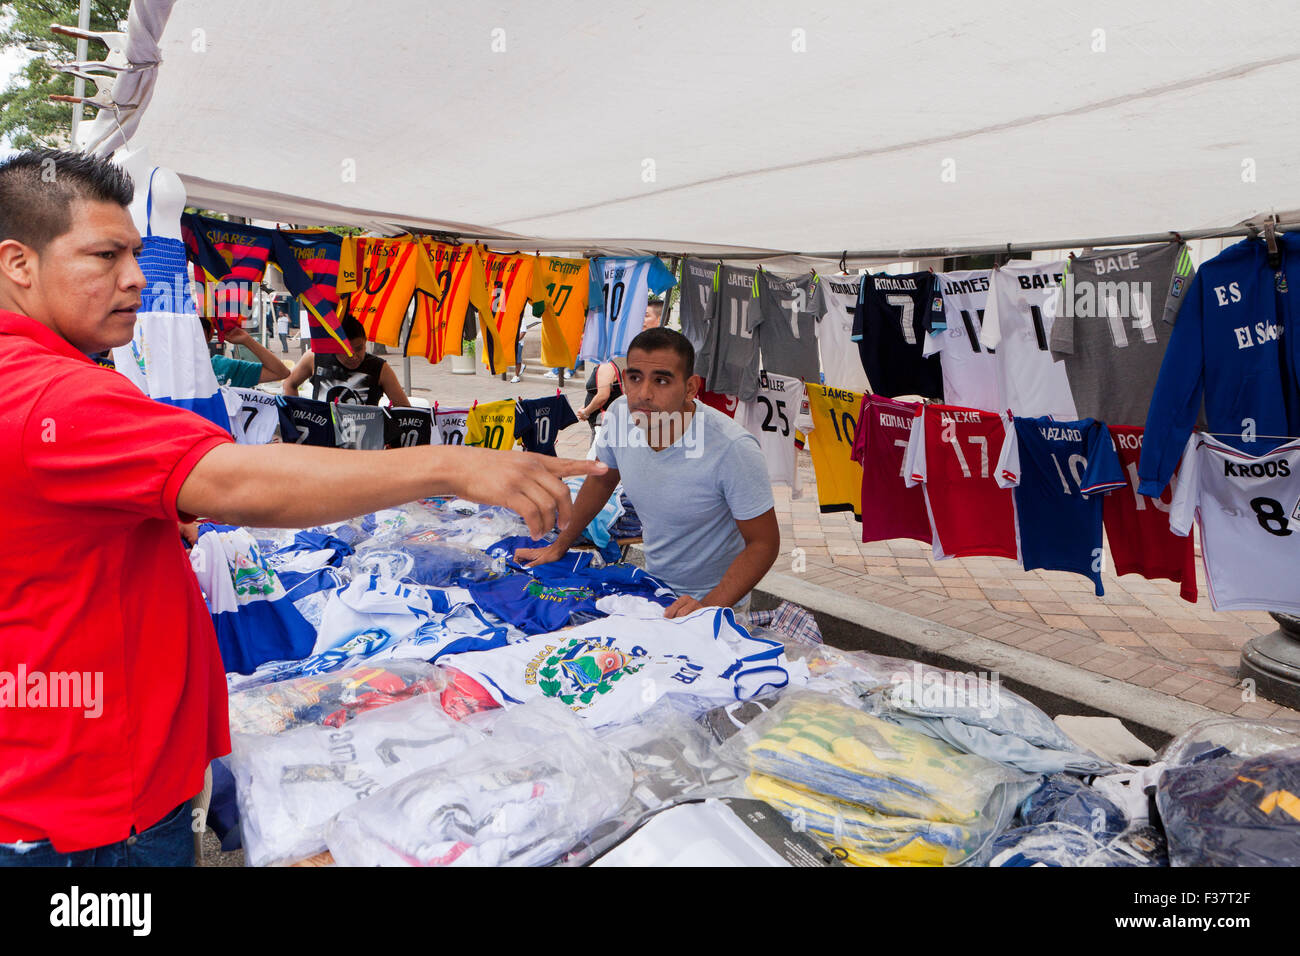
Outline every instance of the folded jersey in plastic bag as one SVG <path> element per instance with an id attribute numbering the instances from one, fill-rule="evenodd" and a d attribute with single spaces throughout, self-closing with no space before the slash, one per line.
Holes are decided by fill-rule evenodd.
<path id="1" fill-rule="evenodd" d="M 625 806 L 631 787 L 631 771 L 623 757 L 597 739 L 574 715 L 552 701 L 538 701 L 505 713 L 493 723 L 491 736 L 456 759 L 411 777 L 342 811 L 327 829 L 326 841 L 337 863 L 347 866 L 545 865 Z"/>
<path id="2" fill-rule="evenodd" d="M 808 827 L 837 841 L 829 845 L 850 862 L 956 865 L 971 857 L 1012 819 L 1016 804 L 1037 786 L 1038 779 L 974 755 L 964 754 L 939 741 L 872 716 L 827 695 L 795 691 L 739 731 L 722 748 L 723 758 L 736 760 L 751 770 L 750 791 Z"/>
<path id="3" fill-rule="evenodd" d="M 232 733 L 272 735 L 307 724 L 337 727 L 360 714 L 422 694 L 441 693 L 447 683 L 440 668 L 423 661 L 391 661 L 379 666 L 367 664 L 351 667 L 328 675 L 301 677 L 252 688 L 231 694 L 229 699 L 230 729 Z"/>
<path id="4" fill-rule="evenodd" d="M 541 698 L 554 698 L 600 726 L 628 721 L 667 695 L 704 701 L 697 711 L 707 710 L 713 704 L 765 695 L 786 686 L 792 680 L 780 643 L 753 638 L 737 624 L 730 609 L 706 608 L 677 619 L 606 618 L 552 634 L 540 635 L 490 651 L 446 656 L 440 660 L 478 682 L 498 703 L 507 706 Z"/>
<path id="5" fill-rule="evenodd" d="M 1044 781 L 1042 786 L 1023 800 L 1019 813 L 1024 822 L 1030 826 L 1051 822 L 1069 823 L 1092 834 L 1099 840 L 1106 840 L 1117 836 L 1127 828 L 1130 822 L 1126 813 L 1103 793 L 1083 783 L 1079 778 L 1056 773 Z"/>
<path id="6" fill-rule="evenodd" d="M 227 759 L 236 782 L 247 862 L 254 866 L 298 860 L 325 849 L 324 827 L 336 813 L 420 770 L 446 762 L 484 739 L 468 722 L 456 722 L 445 714 L 433 695 L 423 695 L 357 716 L 341 728 L 305 726 L 274 736 L 232 735 L 232 755 Z"/>
<path id="7" fill-rule="evenodd" d="M 354 573 L 362 575 L 376 573 L 398 580 L 427 587 L 443 587 L 462 586 L 490 579 L 495 575 L 493 558 L 483 552 L 459 543 L 427 540 L 425 536 L 418 534 L 403 538 L 389 539 L 360 546 L 350 563 Z"/>
<path id="8" fill-rule="evenodd" d="M 1167 865 L 1163 842 L 1154 828 L 1146 827 L 1129 830 L 1118 836 L 1102 835 L 1066 822 L 1047 822 L 1008 830 L 998 835 L 981 856 L 981 862 L 990 867 L 1134 867 Z"/>

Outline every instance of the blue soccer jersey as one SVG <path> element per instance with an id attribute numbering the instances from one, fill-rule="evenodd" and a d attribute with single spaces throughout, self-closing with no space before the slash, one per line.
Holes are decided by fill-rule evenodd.
<path id="1" fill-rule="evenodd" d="M 599 362 L 626 355 L 629 343 L 642 329 L 650 292 L 662 293 L 676 284 L 675 276 L 656 255 L 630 258 L 599 258 L 592 260 L 588 312 L 579 358 Z"/>
<path id="2" fill-rule="evenodd" d="M 1067 571 L 1082 574 L 1094 583 L 1096 595 L 1104 594 L 1100 574 L 1102 563 L 1103 493 L 1126 486 L 1126 479 L 1105 424 L 1094 420 L 1064 421 L 1042 418 L 1014 418 L 1014 440 L 1005 440 L 997 468 L 998 485 L 1013 489 L 1023 568 Z"/>

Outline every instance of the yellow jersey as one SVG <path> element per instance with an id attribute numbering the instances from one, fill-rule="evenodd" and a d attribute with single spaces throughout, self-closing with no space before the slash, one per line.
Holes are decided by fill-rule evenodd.
<path id="1" fill-rule="evenodd" d="M 482 312 L 487 311 L 486 288 L 483 261 L 478 247 L 471 245 L 452 245 L 424 237 L 421 244 L 438 285 L 438 296 L 418 295 L 415 320 L 407 344 L 406 355 L 423 355 L 433 364 L 440 363 L 445 356 L 462 354 L 463 329 L 468 309 L 471 303 Z"/>
<path id="2" fill-rule="evenodd" d="M 482 290 L 483 306 L 479 306 L 479 314 L 484 333 L 485 343 L 484 365 L 494 374 L 502 372 L 514 362 L 517 338 L 525 304 L 532 290 L 534 258 L 530 256 L 499 253 L 483 250 L 482 255 L 485 277 L 485 283 Z"/>
<path id="3" fill-rule="evenodd" d="M 545 257 L 537 259 L 534 266 L 533 287 L 530 296 L 536 307 L 541 305 L 542 332 L 541 353 L 542 365 L 552 368 L 571 368 L 575 363 L 584 329 L 590 285 L 589 260 Z"/>
<path id="4" fill-rule="evenodd" d="M 862 393 L 808 383 L 805 387 L 808 398 L 811 423 L 805 432 L 814 467 L 820 512 L 827 513 L 851 510 L 860 521 L 862 511 L 861 492 L 863 480 L 863 466 L 851 458 L 856 429 L 856 420 L 863 397 Z"/>
<path id="5" fill-rule="evenodd" d="M 480 404 L 471 410 L 468 417 L 465 444 L 498 450 L 510 448 L 515 442 L 515 399 L 503 400 Z"/>
<path id="6" fill-rule="evenodd" d="M 417 288 L 439 300 L 440 291 L 426 255 L 415 238 L 344 237 L 342 245 L 337 291 L 348 296 L 348 312 L 360 321 L 365 328 L 369 340 L 395 348 L 400 346 L 400 335 L 407 308 Z"/>

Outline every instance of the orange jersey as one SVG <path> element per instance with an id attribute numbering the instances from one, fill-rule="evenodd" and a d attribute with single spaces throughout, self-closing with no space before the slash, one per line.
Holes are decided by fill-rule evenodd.
<path id="1" fill-rule="evenodd" d="M 483 250 L 485 281 L 483 289 L 483 305 L 479 307 L 480 320 L 484 330 L 486 347 L 482 362 L 495 375 L 514 362 L 516 343 L 524 306 L 532 290 L 534 260 L 531 256 L 499 253 Z"/>
<path id="2" fill-rule="evenodd" d="M 407 345 L 406 355 L 423 355 L 432 363 L 437 364 L 447 355 L 462 355 L 463 328 L 468 308 L 472 304 L 482 312 L 487 311 L 486 286 L 483 262 L 479 249 L 473 245 L 451 245 L 426 238 L 421 243 L 439 287 L 439 296 L 418 295 L 416 316 Z"/>
<path id="3" fill-rule="evenodd" d="M 530 296 L 535 305 L 542 305 L 541 319 L 543 327 L 541 349 L 542 365 L 554 368 L 572 368 L 576 359 L 585 325 L 590 284 L 588 259 L 538 258 L 534 265 L 533 286 Z"/>
<path id="4" fill-rule="evenodd" d="M 348 311 L 365 326 L 368 340 L 398 348 L 406 310 L 417 288 L 436 298 L 439 294 L 438 285 L 419 243 L 412 238 L 345 237 L 343 241 L 337 289 L 340 295 L 348 294 Z"/>

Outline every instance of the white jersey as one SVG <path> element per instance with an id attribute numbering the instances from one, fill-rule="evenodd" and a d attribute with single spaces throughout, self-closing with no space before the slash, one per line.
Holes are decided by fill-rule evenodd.
<path id="1" fill-rule="evenodd" d="M 994 411 L 999 411 L 999 370 L 996 352 L 981 345 L 980 338 L 991 281 L 991 269 L 943 273 L 939 275 L 947 329 L 927 335 L 923 355 L 940 354 L 945 404 Z"/>
<path id="2" fill-rule="evenodd" d="M 457 669 L 474 680 L 503 707 L 545 698 L 557 699 L 596 727 L 631 721 L 664 696 L 684 696 L 723 703 L 772 693 L 786 686 L 792 678 L 780 643 L 751 636 L 735 622 L 732 610 L 712 607 L 676 619 L 616 616 L 548 634 L 536 635 L 494 650 L 442 656 L 439 664 Z"/>
<path id="3" fill-rule="evenodd" d="M 750 432 L 758 441 L 771 482 L 791 485 L 793 498 L 801 498 L 802 488 L 796 463 L 794 440 L 794 423 L 798 417 L 803 400 L 803 382 L 797 378 L 762 371 L 760 375 L 759 393 L 753 401 L 739 402 L 735 415 L 735 421 Z"/>
<path id="4" fill-rule="evenodd" d="M 862 279 L 861 275 L 837 276 L 820 275 L 818 279 L 813 298 L 813 312 L 818 316 L 817 331 L 824 384 L 829 387 L 858 392 L 870 391 L 867 377 L 856 345 L 851 338 L 854 315 Z"/>
<path id="5" fill-rule="evenodd" d="M 1037 417 L 1049 415 L 1061 420 L 1078 420 L 1064 364 L 1055 362 L 1049 349 L 1055 306 L 1059 299 L 1058 292 L 1064 273 L 1064 260 L 1047 263 L 1013 261 L 993 271 L 980 339 L 984 347 L 997 350 L 1000 386 L 997 412 L 1011 411 L 1017 417 Z"/>
<path id="6" fill-rule="evenodd" d="M 1258 458 L 1236 450 L 1207 434 L 1192 434 L 1185 449 L 1170 512 L 1170 528 L 1175 534 L 1188 535 L 1194 520 L 1198 520 L 1210 599 L 1215 610 L 1274 610 L 1300 614 L 1300 578 L 1295 571 L 1300 559 L 1300 439 L 1289 442 Z"/>
<path id="7" fill-rule="evenodd" d="M 278 426 L 279 420 L 276 397 L 256 389 L 222 387 L 220 390 L 226 405 L 232 434 L 238 444 L 266 444 L 279 440 Z"/>
<path id="8" fill-rule="evenodd" d="M 461 445 L 465 443 L 468 424 L 469 409 L 434 409 L 434 434 L 439 438 L 434 443 Z"/>

